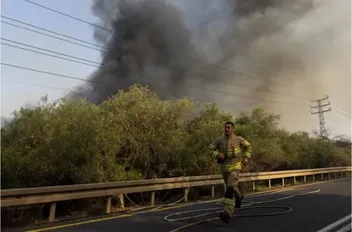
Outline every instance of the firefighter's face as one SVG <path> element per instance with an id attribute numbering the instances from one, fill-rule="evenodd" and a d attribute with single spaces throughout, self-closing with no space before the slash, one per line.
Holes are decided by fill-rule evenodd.
<path id="1" fill-rule="evenodd" d="M 229 135 L 233 133 L 234 131 L 234 129 L 232 125 L 230 124 L 225 124 L 224 128 L 226 136 L 227 135 Z"/>

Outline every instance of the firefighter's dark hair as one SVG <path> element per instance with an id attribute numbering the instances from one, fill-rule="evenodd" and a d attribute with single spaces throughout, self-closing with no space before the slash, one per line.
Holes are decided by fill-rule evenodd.
<path id="1" fill-rule="evenodd" d="M 224 124 L 225 125 L 229 124 L 233 127 L 234 127 L 234 123 L 229 121 Z"/>

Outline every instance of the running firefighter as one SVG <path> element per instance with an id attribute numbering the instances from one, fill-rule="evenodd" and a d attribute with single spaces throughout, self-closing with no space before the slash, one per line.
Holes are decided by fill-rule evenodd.
<path id="1" fill-rule="evenodd" d="M 229 223 L 229 221 L 232 216 L 234 208 L 241 208 L 241 202 L 244 196 L 243 192 L 243 186 L 241 183 L 239 186 L 239 174 L 244 166 L 248 163 L 252 153 L 252 149 L 250 143 L 240 136 L 234 135 L 234 124 L 231 122 L 226 122 L 224 126 L 224 135 L 217 138 L 210 144 L 209 148 L 212 152 L 213 158 L 217 160 L 221 167 L 222 174 L 226 188 L 224 199 L 224 211 L 219 214 L 220 219 L 226 223 Z"/>

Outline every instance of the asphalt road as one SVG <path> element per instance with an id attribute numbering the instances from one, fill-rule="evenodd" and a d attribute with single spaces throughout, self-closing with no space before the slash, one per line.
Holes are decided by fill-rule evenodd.
<path id="1" fill-rule="evenodd" d="M 287 206 L 292 208 L 292 212 L 281 215 L 261 217 L 241 217 L 233 218 L 228 226 L 219 220 L 216 220 L 195 226 L 181 231 L 204 232 L 209 231 L 213 231 L 259 232 L 317 232 L 338 231 L 338 229 L 329 230 L 329 228 L 323 229 L 325 227 L 351 214 L 351 179 L 343 179 L 335 181 L 311 185 L 273 194 L 247 197 L 243 200 L 255 202 L 268 201 L 291 196 L 295 194 L 301 194 L 318 189 L 321 191 L 311 194 L 298 196 L 260 205 L 261 206 Z M 106 232 L 131 232 L 135 231 L 152 232 L 168 232 L 181 226 L 205 219 L 206 217 L 178 222 L 166 222 L 162 219 L 167 215 L 178 212 L 200 209 L 220 207 L 214 203 L 203 203 L 161 211 L 111 219 L 102 221 L 94 221 L 84 224 L 78 223 L 69 225 L 59 228 L 51 228 L 50 231 L 61 232 L 74 232 L 72 231 L 87 232 L 99 231 Z M 242 216 L 245 214 L 269 213 L 278 212 L 283 209 L 262 208 L 235 212 L 235 216 Z M 351 222 L 351 218 L 347 218 L 335 228 L 347 227 Z M 195 214 L 189 214 L 187 215 L 179 215 L 178 217 L 190 216 Z"/>

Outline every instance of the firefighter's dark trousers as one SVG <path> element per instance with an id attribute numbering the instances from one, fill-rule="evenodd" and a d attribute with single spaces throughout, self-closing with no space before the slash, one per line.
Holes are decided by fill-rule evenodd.
<path id="1" fill-rule="evenodd" d="M 244 188 L 243 187 L 243 183 L 239 183 L 239 171 L 233 171 L 229 172 L 224 172 L 222 173 L 226 188 L 225 190 L 224 203 L 224 211 L 225 211 L 231 215 L 232 215 L 234 207 L 235 207 L 235 199 L 242 199 L 243 197 Z"/>

